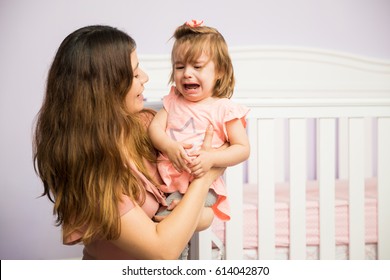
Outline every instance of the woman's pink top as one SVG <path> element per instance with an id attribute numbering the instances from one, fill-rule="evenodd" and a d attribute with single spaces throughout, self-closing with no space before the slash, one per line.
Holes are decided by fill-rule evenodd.
<path id="1" fill-rule="evenodd" d="M 83 255 L 84 253 L 83 259 L 103 259 L 107 260 L 112 259 L 136 259 L 133 255 L 126 252 L 109 241 L 103 239 L 94 241 L 84 246 Z M 133 164 L 129 164 L 132 171 L 136 173 L 146 190 L 146 197 L 145 202 L 141 207 L 150 218 L 153 217 L 161 205 L 166 206 L 165 197 L 160 190 L 147 179 Z M 122 216 L 135 207 L 134 202 L 127 196 L 123 194 L 122 200 L 119 206 L 120 215 Z M 64 240 L 64 244 L 74 244 L 80 242 L 83 235 L 83 231 L 77 231 Z M 157 171 L 156 166 L 149 163 L 147 163 L 148 170 L 153 177 L 160 181 Z"/>
<path id="2" fill-rule="evenodd" d="M 205 132 L 210 124 L 213 126 L 214 130 L 212 141 L 212 147 L 217 148 L 229 141 L 226 127 L 226 123 L 232 120 L 237 119 L 241 120 L 245 128 L 246 125 L 246 116 L 250 110 L 247 107 L 237 104 L 226 98 L 217 98 L 211 102 L 192 102 L 187 100 L 181 95 L 175 93 L 175 87 L 172 87 L 169 95 L 165 96 L 163 100 L 164 107 L 168 114 L 166 133 L 175 141 L 193 144 L 193 146 L 189 153 L 194 150 L 199 150 L 203 142 Z M 188 172 L 178 172 L 165 155 L 159 154 L 158 167 L 160 175 L 164 182 L 161 188 L 166 193 L 171 193 L 177 191 L 184 194 L 193 178 Z M 218 195 L 217 201 L 213 208 L 215 215 L 222 220 L 229 220 L 229 206 L 226 197 L 226 190 L 222 178 L 218 178 L 211 187 Z"/>

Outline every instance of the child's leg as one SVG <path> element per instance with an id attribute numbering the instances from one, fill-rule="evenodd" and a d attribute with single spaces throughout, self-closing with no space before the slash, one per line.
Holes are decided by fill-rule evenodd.
<path id="1" fill-rule="evenodd" d="M 210 207 L 214 205 L 216 203 L 217 199 L 217 194 L 211 189 L 210 189 L 205 202 L 205 207 Z M 168 206 L 175 200 L 181 200 L 183 196 L 182 194 L 178 192 L 173 192 L 175 193 L 172 193 L 167 197 L 166 202 Z M 156 216 L 164 216 L 168 215 L 171 211 L 171 210 L 164 209 L 156 214 Z"/>
<path id="2" fill-rule="evenodd" d="M 179 260 L 188 260 L 189 250 L 189 244 L 187 244 L 185 248 L 183 250 L 181 254 L 178 259 Z"/>
<path id="3" fill-rule="evenodd" d="M 171 193 L 168 197 L 167 196 L 166 202 L 168 206 L 175 200 L 181 200 L 183 196 L 179 191 Z M 156 216 L 166 216 L 172 211 L 170 210 L 165 209 L 156 213 Z"/>
<path id="4" fill-rule="evenodd" d="M 213 189 L 210 189 L 206 198 L 205 205 L 205 207 L 212 207 L 217 201 L 218 196 L 217 195 Z"/>

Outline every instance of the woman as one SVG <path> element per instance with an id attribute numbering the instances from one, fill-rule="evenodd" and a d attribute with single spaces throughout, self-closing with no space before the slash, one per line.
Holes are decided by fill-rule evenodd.
<path id="1" fill-rule="evenodd" d="M 49 71 L 44 101 L 38 116 L 34 142 L 34 158 L 35 168 L 44 184 L 44 192 L 54 204 L 54 213 L 57 218 L 57 224 L 62 226 L 64 244 L 84 243 L 84 259 L 176 259 L 190 239 L 195 231 L 207 228 L 212 223 L 213 215 L 212 210 L 203 207 L 208 190 L 213 181 L 223 173 L 222 169 L 212 169 L 204 176 L 192 182 L 187 193 L 170 215 L 158 223 L 151 220 L 160 206 L 166 206 L 164 196 L 156 186 L 162 183 L 155 168 L 156 152 L 147 136 L 147 127 L 153 116 L 153 112 L 144 109 L 143 90 L 148 77 L 139 66 L 135 41 L 125 33 L 109 26 L 88 26 L 77 30 L 66 37 L 59 48 Z M 206 150 L 212 136 L 210 130 L 205 139 Z"/>

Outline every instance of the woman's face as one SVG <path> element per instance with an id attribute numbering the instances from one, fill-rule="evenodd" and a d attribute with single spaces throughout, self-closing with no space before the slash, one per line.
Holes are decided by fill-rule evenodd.
<path id="1" fill-rule="evenodd" d="M 139 67 L 139 63 L 136 51 L 131 52 L 131 62 L 133 70 L 133 79 L 131 87 L 126 96 L 125 100 L 127 108 L 130 113 L 136 113 L 140 111 L 144 108 L 144 98 L 143 93 L 144 89 L 144 85 L 149 79 L 148 75 Z"/>

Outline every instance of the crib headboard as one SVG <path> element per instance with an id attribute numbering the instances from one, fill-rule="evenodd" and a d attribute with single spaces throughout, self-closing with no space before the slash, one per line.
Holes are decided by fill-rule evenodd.
<path id="1" fill-rule="evenodd" d="M 262 249 L 260 257 L 272 259 L 274 252 L 273 245 L 274 231 L 270 230 L 275 220 L 267 214 L 273 211 L 273 185 L 279 181 L 287 181 L 298 190 L 291 194 L 291 238 L 292 253 L 297 259 L 302 257 L 300 247 L 304 245 L 304 232 L 295 233 L 294 228 L 304 227 L 304 217 L 298 213 L 305 210 L 299 205 L 304 205 L 304 186 L 307 179 L 318 179 L 325 185 L 331 185 L 335 178 L 346 178 L 360 187 L 350 193 L 351 207 L 355 207 L 358 211 L 352 211 L 350 219 L 355 220 L 350 231 L 363 231 L 363 222 L 355 212 L 360 212 L 363 186 L 362 181 L 365 177 L 378 176 L 379 215 L 377 219 L 386 220 L 390 211 L 390 110 L 390 62 L 343 53 L 316 49 L 285 47 L 243 47 L 230 49 L 236 78 L 236 86 L 233 98 L 236 102 L 249 106 L 251 110 L 248 120 L 248 132 L 251 144 L 251 156 L 245 164 L 226 169 L 226 180 L 232 213 L 242 213 L 242 194 L 241 190 L 245 182 L 258 184 L 262 195 L 259 199 L 259 222 L 259 245 Z M 171 67 L 169 56 L 145 56 L 140 56 L 141 65 L 148 74 L 150 79 L 145 92 L 148 107 L 161 107 L 161 97 L 169 92 L 168 81 Z M 242 219 L 232 214 L 232 220 L 226 224 L 226 257 L 235 259 L 242 257 Z M 198 242 L 195 258 L 210 259 L 210 252 L 201 248 L 208 248 L 211 239 L 209 230 L 198 235 L 192 242 Z M 386 236 L 390 236 L 390 224 L 384 221 L 384 226 L 378 231 L 382 244 L 378 250 L 388 259 L 390 240 Z M 323 209 L 332 211 L 332 193 L 324 193 L 322 200 Z M 330 247 L 330 257 L 333 239 L 323 238 L 323 248 Z M 320 226 L 328 229 L 331 224 L 332 216 L 328 216 Z M 360 234 L 350 238 L 352 243 L 360 243 L 364 237 Z M 351 256 L 358 256 L 362 253 L 352 244 Z M 283 140 L 289 138 L 288 143 Z"/>
<path id="2" fill-rule="evenodd" d="M 235 72 L 236 84 L 233 100 L 251 107 L 252 115 L 261 114 L 263 118 L 269 117 L 277 118 L 276 139 L 285 139 L 288 124 L 281 118 L 286 118 L 287 109 L 290 118 L 299 116 L 309 118 L 320 113 L 322 117 L 332 116 L 336 113 L 341 119 L 336 124 L 341 127 L 348 127 L 345 117 L 353 117 L 335 107 L 349 106 L 354 108 L 355 116 L 363 114 L 367 117 L 377 117 L 379 113 L 388 114 L 390 98 L 390 61 L 383 61 L 349 54 L 317 49 L 290 47 L 242 47 L 230 49 Z M 171 68 L 169 55 L 140 56 L 141 65 L 151 78 L 146 86 L 146 95 L 148 106 L 157 108 L 161 106 L 161 97 L 169 92 L 168 82 Z M 288 148 L 279 143 L 276 157 L 278 166 L 275 170 L 276 181 L 289 180 L 289 165 L 284 154 L 289 152 Z M 347 149 L 339 149 L 338 157 L 337 178 L 348 178 Z M 365 167 L 365 173 L 367 177 L 376 174 L 376 165 L 372 163 L 376 156 L 375 151 L 366 156 Z M 308 156 L 309 165 L 317 160 L 314 154 L 315 139 L 309 139 Z M 257 172 L 256 168 L 252 169 L 257 164 L 249 164 L 246 180 L 250 182 L 256 182 Z M 369 132 L 365 137 L 366 151 L 372 150 L 375 140 Z M 347 129 L 340 129 L 338 144 L 347 147 L 347 137 L 342 134 Z M 371 119 L 365 119 L 367 130 L 375 130 L 377 126 L 370 123 Z M 313 171 L 309 169 L 308 174 L 309 179 L 315 179 Z M 252 142 L 257 142 L 256 136 L 252 134 Z M 256 147 L 252 148 L 252 155 L 257 153 Z M 308 126 L 315 126 L 314 122 L 309 121 Z M 251 156 L 249 162 L 254 161 L 255 157 Z M 249 122 L 249 127 L 256 124 Z M 274 109 L 280 107 L 279 113 Z"/>
<path id="3" fill-rule="evenodd" d="M 389 98 L 390 82 L 390 61 L 381 61 L 349 54 L 308 48 L 276 47 L 243 47 L 230 49 L 236 78 L 236 86 L 233 99 L 244 99 L 261 98 L 270 99 L 281 98 L 285 99 L 314 98 L 332 98 L 341 99 L 350 98 L 354 99 L 363 98 Z M 147 100 L 151 102 L 159 101 L 168 90 L 168 83 L 171 67 L 169 55 L 140 55 L 141 66 L 145 69 L 150 78 L 146 88 Z"/>

